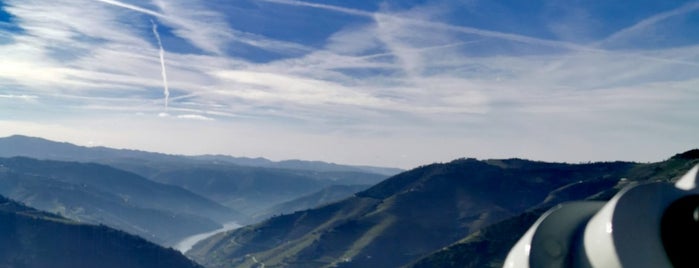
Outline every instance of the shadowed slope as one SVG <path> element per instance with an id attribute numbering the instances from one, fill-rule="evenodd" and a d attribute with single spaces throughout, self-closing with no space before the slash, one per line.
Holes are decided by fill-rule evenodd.
<path id="1" fill-rule="evenodd" d="M 19 267 L 32 268 L 49 267 L 64 268 L 99 267 L 112 268 L 130 267 L 134 268 L 169 267 L 195 268 L 200 266 L 180 254 L 176 250 L 162 248 L 141 238 L 103 226 L 97 226 L 76 223 L 58 216 L 29 208 L 0 196 L 0 254 L 0 267 Z"/>

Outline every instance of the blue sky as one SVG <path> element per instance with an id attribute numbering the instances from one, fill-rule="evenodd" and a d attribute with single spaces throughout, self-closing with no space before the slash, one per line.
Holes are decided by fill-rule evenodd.
<path id="1" fill-rule="evenodd" d="M 185 154 L 215 153 L 276 159 L 310 159 L 344 163 L 410 167 L 462 157 L 495 158 L 512 157 L 571 162 L 603 160 L 657 161 L 699 145 L 699 107 L 699 1 L 499 1 L 473 0 L 451 1 L 305 1 L 283 0 L 200 1 L 60 0 L 0 0 L 0 135 L 24 134 L 77 143 Z"/>

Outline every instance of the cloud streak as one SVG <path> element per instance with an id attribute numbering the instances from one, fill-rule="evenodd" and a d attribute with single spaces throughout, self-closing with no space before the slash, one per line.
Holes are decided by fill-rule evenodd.
<path id="1" fill-rule="evenodd" d="M 259 1 L 272 3 L 286 5 L 308 7 L 315 8 L 343 13 L 351 15 L 361 16 L 368 17 L 373 17 L 374 13 L 375 12 L 371 12 L 360 10 L 348 8 L 336 6 L 324 4 L 312 3 L 300 1 L 292 0 L 257 0 Z"/>
<path id="2" fill-rule="evenodd" d="M 481 29 L 472 27 L 458 26 L 437 22 L 408 18 L 385 13 L 372 12 L 323 4 L 310 3 L 301 1 L 287 0 L 257 0 L 260 1 L 278 4 L 308 7 L 343 13 L 345 14 L 365 17 L 377 20 L 397 20 L 414 25 L 458 32 L 466 34 L 472 34 L 487 37 L 529 44 L 539 45 L 551 47 L 562 48 L 579 51 L 595 51 L 600 52 L 602 50 L 573 43 L 532 37 L 523 35 L 494 31 Z"/>
<path id="3" fill-rule="evenodd" d="M 0 98 L 7 99 L 18 99 L 26 101 L 29 101 L 38 99 L 38 96 L 32 95 L 20 94 L 22 95 L 8 94 L 0 94 Z"/>
<path id="4" fill-rule="evenodd" d="M 442 30 L 447 30 L 465 34 L 477 35 L 483 37 L 493 38 L 526 44 L 543 46 L 553 48 L 565 49 L 578 52 L 588 52 L 606 54 L 612 52 L 593 46 L 589 46 L 563 41 L 546 39 L 517 34 L 495 31 L 463 26 L 459 26 L 438 22 L 424 20 L 384 13 L 366 11 L 324 4 L 319 4 L 293 0 L 257 0 L 260 1 L 284 5 L 300 6 L 338 12 L 346 14 L 371 18 L 377 21 L 387 21 L 394 20 L 411 25 Z M 636 24 L 613 35 L 610 39 L 614 39 L 626 34 L 648 26 L 659 21 L 675 15 L 682 14 L 699 9 L 699 3 L 690 3 L 675 10 L 663 13 L 652 17 Z M 655 57 L 634 53 L 626 53 L 630 56 L 651 61 L 657 61 L 683 65 L 699 66 L 699 63 L 674 59 L 668 59 Z"/>
<path id="5" fill-rule="evenodd" d="M 95 0 L 106 4 L 107 4 L 119 7 L 124 8 L 144 14 L 152 16 L 161 18 L 165 18 L 165 15 L 162 14 L 155 11 L 129 4 L 120 1 L 112 0 Z"/>
<path id="6" fill-rule="evenodd" d="M 693 12 L 699 10 L 699 2 L 690 2 L 672 10 L 659 13 L 642 20 L 629 27 L 619 30 L 603 40 L 599 41 L 598 44 L 602 44 L 611 43 L 617 41 L 626 37 L 632 34 L 640 32 L 649 27 L 672 17 L 673 17 Z"/>
<path id="7" fill-rule="evenodd" d="M 198 120 L 205 121 L 214 121 L 214 119 L 212 118 L 200 115 L 192 114 L 184 114 L 182 115 L 178 115 L 177 118 L 184 119 Z"/>

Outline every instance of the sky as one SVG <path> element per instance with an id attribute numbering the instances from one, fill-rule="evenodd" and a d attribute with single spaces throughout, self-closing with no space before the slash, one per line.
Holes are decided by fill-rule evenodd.
<path id="1" fill-rule="evenodd" d="M 486 158 L 518 158 L 562 162 L 626 160 L 644 162 L 659 161 L 699 145 L 699 1 L 515 0 L 437 0 L 373 1 L 303 0 L 0 0 L 0 136 L 23 134 L 89 146 L 104 146 L 180 154 L 223 154 L 280 160 L 298 159 L 407 168 L 464 157 Z"/>

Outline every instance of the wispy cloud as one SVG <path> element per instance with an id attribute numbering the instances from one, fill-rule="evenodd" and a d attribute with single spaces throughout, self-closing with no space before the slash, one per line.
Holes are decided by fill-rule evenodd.
<path id="1" fill-rule="evenodd" d="M 578 52 L 612 53 L 598 47 L 583 45 L 575 43 L 563 41 L 546 39 L 511 33 L 495 31 L 470 27 L 453 25 L 444 23 L 420 19 L 416 19 L 406 16 L 397 16 L 389 13 L 371 12 L 323 4 L 310 3 L 301 1 L 289 0 L 258 0 L 261 1 L 285 5 L 301 6 L 339 12 L 346 14 L 372 18 L 380 22 L 393 21 L 398 21 L 410 25 L 450 31 L 478 36 L 546 47 L 565 49 Z M 689 3 L 675 10 L 659 14 L 643 21 L 629 28 L 620 31 L 609 38 L 610 40 L 645 27 L 669 17 L 690 12 L 699 9 L 699 4 L 695 3 Z M 651 61 L 661 61 L 684 65 L 691 65 L 696 66 L 695 62 L 686 61 L 675 59 L 668 59 L 639 54 L 628 53 L 627 55 Z"/>
<path id="2" fill-rule="evenodd" d="M 192 114 L 184 114 L 182 115 L 178 115 L 177 118 L 184 119 L 198 120 L 207 121 L 213 121 L 214 119 L 212 118 L 200 115 Z"/>
<path id="3" fill-rule="evenodd" d="M 336 6 L 324 4 L 305 2 L 301 1 L 289 0 L 258 0 L 260 1 L 274 3 L 278 4 L 308 7 L 321 9 L 331 11 L 339 12 L 351 15 L 370 17 L 373 17 L 374 13 L 375 12 L 371 12 L 360 10 L 348 8 Z"/>
<path id="4" fill-rule="evenodd" d="M 34 95 L 29 95 L 23 94 L 19 95 L 11 94 L 0 94 L 0 98 L 9 99 L 17 99 L 27 101 L 35 100 L 39 98 L 38 96 Z"/>
<path id="5" fill-rule="evenodd" d="M 261 1 L 287 5 L 302 6 L 311 8 L 315 8 L 338 12 L 346 14 L 366 17 L 378 20 L 398 20 L 404 23 L 414 25 L 458 32 L 466 34 L 471 34 L 485 37 L 496 38 L 511 41 L 544 46 L 562 48 L 581 51 L 599 51 L 598 49 L 568 42 L 538 38 L 522 35 L 462 26 L 457 26 L 444 23 L 417 19 L 413 19 L 409 17 L 395 16 L 389 13 L 371 12 L 329 5 L 290 0 L 258 0 Z"/>
<path id="6" fill-rule="evenodd" d="M 637 34 L 656 24 L 673 17 L 690 13 L 699 10 L 699 2 L 689 2 L 679 7 L 668 11 L 661 12 L 640 21 L 626 28 L 624 28 L 615 32 L 603 40 L 599 41 L 598 44 L 602 45 L 615 42 L 628 37 L 630 35 Z"/>
<path id="7" fill-rule="evenodd" d="M 524 155 L 533 150 L 545 155 L 557 154 L 546 146 L 585 149 L 557 137 L 575 137 L 577 143 L 592 147 L 595 141 L 635 134 L 629 130 L 653 129 L 643 137 L 657 139 L 689 129 L 678 123 L 699 115 L 691 107 L 697 100 L 696 87 L 699 74 L 699 44 L 648 49 L 628 44 L 620 49 L 606 50 L 605 42 L 616 42 L 647 31 L 666 20 L 699 10 L 695 3 L 649 17 L 598 42 L 580 43 L 560 40 L 545 34 L 537 35 L 448 21 L 449 6 L 415 6 L 404 9 L 363 10 L 325 4 L 285 0 L 264 0 L 242 10 L 252 21 L 235 24 L 227 16 L 228 11 L 217 8 L 207 1 L 164 1 L 140 2 L 120 0 L 28 1 L 10 0 L 6 7 L 19 31 L 0 29 L 1 35 L 13 37 L 0 44 L 0 100 L 13 106 L 0 107 L 0 113 L 23 105 L 25 111 L 45 109 L 66 110 L 65 116 L 52 112 L 51 119 L 63 116 L 70 126 L 79 126 L 84 114 L 105 115 L 136 120 L 117 120 L 122 129 L 154 125 L 170 130 L 192 124 L 203 127 L 209 140 L 225 140 L 226 133 L 252 144 L 258 139 L 279 140 L 277 153 L 299 150 L 290 144 L 324 144 L 313 151 L 329 154 L 342 142 L 360 148 L 383 148 L 382 158 L 388 159 L 391 153 L 411 155 L 413 163 L 445 159 L 446 155 L 458 157 L 465 151 L 486 153 L 489 147 Z M 321 15 L 315 24 L 300 24 L 298 12 L 311 10 L 316 14 L 345 16 L 324 26 Z M 644 139 L 636 135 L 619 145 L 610 145 L 603 150 L 631 145 Z M 254 31 L 265 27 L 253 19 L 263 17 L 278 31 Z M 257 50 L 282 56 L 255 60 Z M 229 52 L 243 45 L 252 52 L 243 56 Z M 357 149 L 352 152 L 355 160 L 368 156 Z M 345 25 L 346 15 L 362 18 Z M 27 131 L 40 127 L 12 122 L 26 127 Z M 161 108 L 164 95 L 167 113 Z M 152 133 L 163 134 L 155 128 L 149 128 Z M 96 127 L 101 120 L 91 119 Z M 233 124 L 237 132 L 228 129 Z"/>
<path id="8" fill-rule="evenodd" d="M 272 51 L 287 53 L 296 53 L 311 50 L 306 46 L 292 42 L 288 42 L 267 38 L 256 34 L 239 31 L 232 28 L 222 19 L 223 15 L 207 8 L 198 1 L 179 2 L 165 1 L 160 0 L 154 1 L 155 5 L 161 10 L 160 12 L 115 0 L 96 0 L 104 3 L 123 8 L 157 18 L 167 25 L 171 26 L 175 29 L 174 33 L 190 42 L 205 51 L 217 54 L 224 54 L 225 48 L 230 42 L 235 41 Z"/>
<path id="9" fill-rule="evenodd" d="M 162 22 L 172 27 L 175 34 L 187 40 L 205 51 L 217 54 L 223 54 L 225 45 L 232 40 L 233 36 L 229 26 L 222 18 L 221 14 L 213 10 L 208 9 L 201 1 L 191 1 L 183 2 L 173 1 L 155 0 L 154 2 L 159 9 L 165 14 L 166 18 Z"/>

